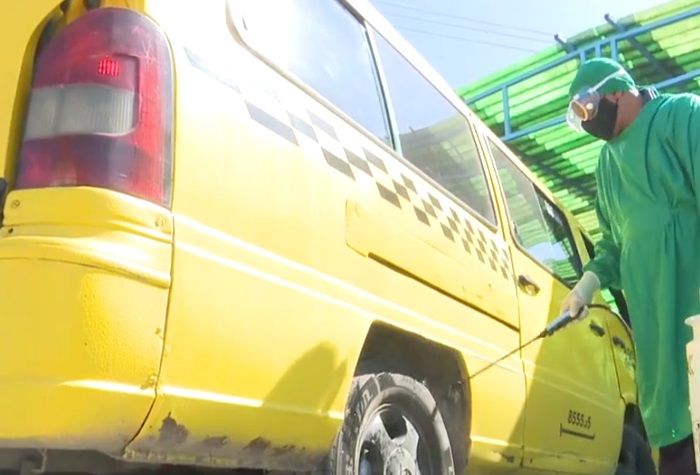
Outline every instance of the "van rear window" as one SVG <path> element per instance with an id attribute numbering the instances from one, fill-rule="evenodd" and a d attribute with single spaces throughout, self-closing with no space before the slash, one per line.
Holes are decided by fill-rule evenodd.
<path id="1" fill-rule="evenodd" d="M 339 2 L 332 0 L 244 0 L 243 5 L 243 20 L 251 45 L 275 64 L 289 72 L 341 110 L 369 132 L 388 145 L 392 146 L 387 118 L 376 67 L 372 55 L 366 30 L 362 23 Z"/>

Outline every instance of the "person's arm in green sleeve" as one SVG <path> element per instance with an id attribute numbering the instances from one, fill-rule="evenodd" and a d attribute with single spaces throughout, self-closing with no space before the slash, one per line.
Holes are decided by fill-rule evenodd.
<path id="1" fill-rule="evenodd" d="M 614 241 L 606 209 L 599 196 L 595 203 L 595 210 L 602 233 L 601 238 L 595 243 L 595 255 L 583 268 L 584 272 L 581 278 L 561 304 L 561 313 L 568 312 L 572 315 L 584 318 L 588 313 L 586 306 L 591 303 L 595 294 L 601 287 L 606 288 L 611 287 L 620 288 L 620 266 L 619 259 L 620 253 L 618 245 Z M 602 152 L 597 175 L 606 160 Z M 600 179 L 598 175 L 597 180 L 600 184 Z"/>
<path id="2" fill-rule="evenodd" d="M 613 238 L 609 221 L 606 213 L 599 200 L 596 200 L 595 209 L 601 231 L 601 238 L 595 243 L 595 255 L 583 268 L 584 272 L 592 272 L 598 277 L 600 288 L 621 288 L 620 267 L 620 252 L 619 247 L 615 242 Z"/>

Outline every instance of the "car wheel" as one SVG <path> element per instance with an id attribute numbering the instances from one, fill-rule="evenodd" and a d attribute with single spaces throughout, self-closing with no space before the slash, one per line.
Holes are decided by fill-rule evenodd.
<path id="1" fill-rule="evenodd" d="M 355 376 L 347 404 L 344 422 L 338 434 L 322 472 L 331 475 L 382 475 L 386 474 L 409 475 L 454 475 L 454 464 L 448 434 L 435 400 L 426 386 L 413 378 L 403 374 L 384 372 Z"/>
<path id="2" fill-rule="evenodd" d="M 623 431 L 623 437 L 616 475 L 656 475 L 657 471 L 654 463 L 649 445 L 638 429 L 631 425 L 625 424 Z"/>

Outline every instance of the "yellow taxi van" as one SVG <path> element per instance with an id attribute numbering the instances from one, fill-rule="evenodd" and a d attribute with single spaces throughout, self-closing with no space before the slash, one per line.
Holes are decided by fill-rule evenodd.
<path id="1" fill-rule="evenodd" d="M 469 111 L 443 80 L 366 0 L 36 0 L 3 2 L 0 95 L 0 173 L 4 201 L 0 243 L 0 469 L 27 475 L 67 472 L 108 473 L 162 467 L 335 474 L 390 474 L 529 473 L 612 474 L 644 466 L 650 456 L 636 403 L 634 350 L 629 327 L 618 310 L 593 309 L 589 318 L 528 347 L 478 375 L 479 370 L 536 335 L 558 316 L 559 305 L 594 250 L 582 229 L 502 142 Z"/>

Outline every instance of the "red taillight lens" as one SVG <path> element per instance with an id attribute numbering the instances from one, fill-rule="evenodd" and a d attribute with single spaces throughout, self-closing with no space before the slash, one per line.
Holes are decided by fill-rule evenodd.
<path id="1" fill-rule="evenodd" d="M 106 188 L 138 197 L 166 206 L 170 205 L 172 182 L 172 140 L 173 110 L 172 61 L 168 43 L 160 29 L 148 18 L 133 11 L 117 8 L 105 8 L 89 12 L 64 29 L 46 48 L 38 58 L 18 169 L 16 188 L 33 188 L 63 186 L 89 186 Z"/>

